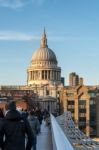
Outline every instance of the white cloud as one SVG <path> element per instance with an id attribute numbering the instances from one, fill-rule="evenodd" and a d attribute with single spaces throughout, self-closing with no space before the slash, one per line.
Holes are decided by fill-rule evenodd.
<path id="1" fill-rule="evenodd" d="M 27 41 L 36 40 L 40 40 L 41 38 L 41 36 L 35 36 L 28 34 L 20 32 L 12 31 L 0 31 L 0 41 Z M 48 40 L 51 41 L 71 41 L 72 40 L 74 41 L 77 40 L 75 41 L 82 40 L 84 39 L 80 37 L 77 37 L 73 36 L 75 37 L 71 36 L 63 36 L 65 37 L 61 36 L 48 36 Z"/>
<path id="2" fill-rule="evenodd" d="M 32 3 L 33 4 L 37 4 L 35 5 L 41 6 L 44 2 L 46 0 L 0 0 L 0 6 L 5 7 L 11 8 L 12 9 L 16 9 L 21 8 L 27 4 Z"/>
<path id="3" fill-rule="evenodd" d="M 14 9 L 20 8 L 24 6 L 26 2 L 26 0 L 0 0 L 0 6 L 4 7 L 8 7 Z"/>
<path id="4" fill-rule="evenodd" d="M 27 41 L 36 40 L 40 40 L 41 38 L 41 36 L 35 36 L 23 33 L 19 32 L 11 31 L 0 31 L 0 41 Z M 68 37 L 64 37 L 56 36 L 58 37 L 52 36 L 47 38 L 49 39 L 47 40 L 54 41 L 62 41 L 69 40 Z"/>
<path id="5" fill-rule="evenodd" d="M 34 40 L 38 40 L 41 38 L 34 36 L 30 35 L 18 32 L 6 31 L 0 31 L 0 41 L 14 41 L 12 40 L 17 41 L 29 41 Z"/>

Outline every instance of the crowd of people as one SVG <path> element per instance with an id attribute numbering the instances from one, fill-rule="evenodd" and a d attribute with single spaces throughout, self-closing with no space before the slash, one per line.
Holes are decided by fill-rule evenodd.
<path id="1" fill-rule="evenodd" d="M 46 123 L 46 125 L 49 125 L 49 113 L 46 109 L 42 111 L 38 108 L 36 108 L 32 110 L 18 110 L 16 109 L 16 105 L 14 101 L 13 101 L 9 103 L 6 108 L 6 111 L 2 111 L 4 110 L 0 109 L 0 150 L 36 150 L 37 140 L 37 135 L 41 133 L 41 127 L 42 121 L 43 119 Z"/>

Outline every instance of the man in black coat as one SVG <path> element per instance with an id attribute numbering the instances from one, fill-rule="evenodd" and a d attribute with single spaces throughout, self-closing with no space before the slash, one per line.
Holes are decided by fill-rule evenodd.
<path id="1" fill-rule="evenodd" d="M 0 150 L 3 149 L 3 131 L 2 133 L 3 129 L 2 131 L 3 124 L 3 121 L 1 120 L 4 120 L 0 118 L 0 147 L 1 149 Z"/>
<path id="2" fill-rule="evenodd" d="M 0 130 L 2 131 L 2 132 L 0 139 L 2 139 L 3 136 L 5 138 L 4 143 L 2 143 L 2 140 L 1 142 L 4 146 L 4 150 L 31 150 L 32 145 L 33 141 L 33 134 L 30 126 L 28 121 L 27 120 L 22 118 L 20 113 L 16 110 L 16 106 L 14 101 L 12 102 L 10 102 L 9 107 L 8 113 L 7 111 L 5 118 L 2 121 L 3 125 L 2 125 Z M 28 139 L 25 147 L 25 138 L 27 134 L 27 139 Z M 2 144 L 1 147 L 3 147 Z"/>

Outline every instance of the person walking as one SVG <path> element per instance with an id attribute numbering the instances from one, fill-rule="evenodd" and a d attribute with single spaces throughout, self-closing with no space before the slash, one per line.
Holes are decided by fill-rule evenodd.
<path id="1" fill-rule="evenodd" d="M 4 145 L 3 142 L 3 129 L 2 131 L 3 124 L 3 120 L 4 116 L 3 111 L 0 107 L 0 147 L 2 150 Z"/>
<path id="2" fill-rule="evenodd" d="M 28 120 L 32 129 L 34 137 L 33 144 L 33 150 L 36 150 L 37 140 L 37 135 L 40 131 L 40 124 L 38 119 L 35 115 L 35 112 L 34 111 L 30 111 L 30 113 L 28 117 Z"/>
<path id="3" fill-rule="evenodd" d="M 40 108 L 37 107 L 35 111 L 35 116 L 38 118 L 40 125 L 42 124 L 43 116 Z"/>
<path id="4" fill-rule="evenodd" d="M 8 107 L 8 111 L 5 116 L 5 117 L 2 121 L 2 126 L 0 126 L 0 131 L 2 131 L 2 132 L 0 139 L 1 140 L 0 143 L 2 143 L 1 147 L 1 150 L 3 150 L 3 144 L 4 146 L 4 150 L 31 150 L 31 148 L 33 140 L 33 133 L 30 126 L 28 121 L 23 119 L 22 119 L 21 115 L 16 109 L 16 105 L 14 101 L 13 101 L 9 103 Z M 28 139 L 27 143 L 26 144 L 26 148 L 25 145 L 25 135 L 27 135 Z M 4 138 L 4 141 L 2 142 L 2 138 Z"/>

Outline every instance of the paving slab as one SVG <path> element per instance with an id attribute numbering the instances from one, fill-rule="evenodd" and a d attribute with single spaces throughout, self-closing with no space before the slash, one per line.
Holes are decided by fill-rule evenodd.
<path id="1" fill-rule="evenodd" d="M 37 150 L 53 150 L 52 145 L 51 131 L 50 127 L 45 125 L 47 124 L 43 121 L 41 127 L 41 132 L 37 137 Z"/>

